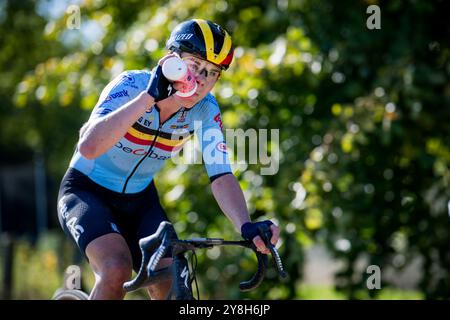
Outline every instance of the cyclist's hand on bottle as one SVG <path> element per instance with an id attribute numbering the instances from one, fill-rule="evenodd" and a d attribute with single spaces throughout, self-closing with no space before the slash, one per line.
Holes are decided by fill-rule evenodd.
<path id="1" fill-rule="evenodd" d="M 172 95 L 177 89 L 177 85 L 170 82 L 164 75 L 162 71 L 162 65 L 164 61 L 177 54 L 172 53 L 168 54 L 159 60 L 157 65 L 152 71 L 151 77 L 146 90 L 148 94 L 154 98 L 155 102 L 157 102 L 165 99 Z"/>
<path id="2" fill-rule="evenodd" d="M 271 233 L 270 243 L 275 246 L 279 239 L 279 227 L 271 222 L 270 220 L 265 220 L 265 221 L 253 223 L 251 222 L 244 223 L 241 228 L 241 234 L 244 239 L 253 241 L 258 251 L 265 254 L 269 254 L 270 250 L 265 246 L 264 242 L 259 233 L 258 227 L 262 225 L 269 226 Z"/>
<path id="3" fill-rule="evenodd" d="M 165 61 L 169 58 L 175 56 L 180 56 L 175 53 L 171 53 L 166 55 L 158 61 L 158 65 L 152 70 L 152 75 L 149 82 L 147 89 L 146 88 L 147 93 L 155 99 L 155 103 L 166 99 L 165 103 L 171 105 L 173 104 L 183 106 L 187 108 L 190 108 L 198 102 L 192 98 L 181 98 L 173 94 L 178 90 L 182 89 L 183 85 L 182 83 L 169 81 L 164 75 L 162 71 L 162 66 Z"/>

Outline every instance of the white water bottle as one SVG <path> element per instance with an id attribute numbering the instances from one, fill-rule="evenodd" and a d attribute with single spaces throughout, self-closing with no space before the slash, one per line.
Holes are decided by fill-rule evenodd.
<path id="1" fill-rule="evenodd" d="M 167 59 L 163 62 L 162 68 L 162 72 L 166 78 L 170 81 L 181 83 L 182 87 L 175 94 L 181 97 L 186 98 L 193 96 L 196 93 L 197 85 L 196 79 L 182 59 L 176 56 L 174 56 Z"/>

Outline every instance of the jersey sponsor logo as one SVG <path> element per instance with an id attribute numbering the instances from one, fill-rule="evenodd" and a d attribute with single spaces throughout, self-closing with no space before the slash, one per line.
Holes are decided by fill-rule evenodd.
<path id="1" fill-rule="evenodd" d="M 168 159 L 171 157 L 169 156 L 158 155 L 156 152 L 155 153 L 152 149 L 150 153 L 148 153 L 147 157 L 153 159 L 159 160 L 163 160 L 163 161 Z"/>
<path id="2" fill-rule="evenodd" d="M 77 224 L 78 220 L 78 217 L 69 217 L 70 213 L 67 203 L 68 201 L 68 196 L 66 195 L 59 200 L 58 205 L 58 209 L 69 231 L 76 242 L 78 243 L 78 240 L 81 234 L 84 233 L 84 229 L 81 225 Z"/>
<path id="3" fill-rule="evenodd" d="M 224 153 L 227 153 L 227 147 L 225 143 L 223 142 L 221 142 L 216 145 L 216 150 L 220 151 Z"/>
<path id="4" fill-rule="evenodd" d="M 101 108 L 103 109 L 99 109 L 97 112 L 98 115 L 103 115 L 103 116 L 108 114 L 113 111 L 111 110 L 113 109 L 105 108 Z"/>
<path id="5" fill-rule="evenodd" d="M 129 96 L 128 91 L 124 89 L 122 90 L 117 92 L 109 95 L 109 96 L 111 99 L 115 99 L 121 97 Z"/>
<path id="6" fill-rule="evenodd" d="M 221 129 L 222 129 L 223 126 L 220 114 L 219 112 L 215 117 L 214 115 L 214 121 L 218 123 Z"/>
<path id="7" fill-rule="evenodd" d="M 65 194 L 60 200 L 58 203 L 58 209 L 61 214 L 61 215 L 64 220 L 67 219 L 69 213 L 67 203 L 66 205 L 67 197 Z"/>
<path id="8" fill-rule="evenodd" d="M 138 89 L 138 87 L 135 83 L 135 78 L 131 76 L 127 75 L 123 75 L 122 77 L 122 81 L 123 85 L 128 86 L 133 88 Z"/>
<path id="9" fill-rule="evenodd" d="M 148 119 L 144 119 L 144 117 L 140 117 L 137 122 L 146 127 L 150 127 L 150 126 L 152 122 L 153 119 L 154 121 L 154 117 L 153 116 Z"/>
<path id="10" fill-rule="evenodd" d="M 186 120 L 186 115 L 188 111 L 189 110 L 184 109 L 181 113 L 177 120 L 177 123 L 185 122 Z"/>
<path id="11" fill-rule="evenodd" d="M 114 99 L 121 97 L 125 97 L 125 96 L 129 97 L 128 91 L 124 89 L 122 90 L 117 92 L 109 95 L 106 97 L 100 105 L 100 106 Z"/>
<path id="12" fill-rule="evenodd" d="M 113 99 L 109 96 L 107 96 L 100 105 L 100 106 L 112 100 Z"/>
<path id="13" fill-rule="evenodd" d="M 129 147 L 124 146 L 121 142 L 119 142 L 114 146 L 122 150 L 123 152 L 131 154 L 138 156 L 146 156 L 149 158 L 157 160 L 166 160 L 170 158 L 170 156 L 166 156 L 157 154 L 154 150 L 151 150 L 149 154 L 148 151 L 142 148 L 133 149 Z"/>
<path id="14" fill-rule="evenodd" d="M 174 129 L 187 129 L 189 126 L 189 124 L 179 125 L 174 124 L 169 126 L 171 127 L 169 128 Z"/>
<path id="15" fill-rule="evenodd" d="M 81 225 L 77 224 L 77 217 L 72 217 L 66 222 L 66 226 L 67 226 L 70 232 L 77 243 L 78 243 L 78 240 L 81 234 L 84 233 L 84 229 Z"/>

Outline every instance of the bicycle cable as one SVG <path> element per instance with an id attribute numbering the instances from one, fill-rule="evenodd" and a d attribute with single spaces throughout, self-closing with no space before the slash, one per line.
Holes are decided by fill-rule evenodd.
<path id="1" fill-rule="evenodd" d="M 196 289 L 197 293 L 197 300 L 200 300 L 199 289 L 196 277 L 196 273 L 198 261 L 196 253 L 193 249 L 190 261 L 191 264 L 192 276 L 190 280 L 190 284 L 192 289 L 192 284 L 194 281 Z"/>

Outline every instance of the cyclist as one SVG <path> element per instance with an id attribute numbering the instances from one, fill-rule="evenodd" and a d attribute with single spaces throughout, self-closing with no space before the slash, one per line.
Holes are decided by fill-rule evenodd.
<path id="1" fill-rule="evenodd" d="M 201 143 L 205 167 L 210 178 L 213 195 L 221 209 L 246 239 L 252 239 L 260 252 L 270 253 L 257 233 L 257 226 L 262 223 L 270 224 L 272 233 L 271 243 L 276 244 L 279 236 L 279 228 L 269 221 L 251 223 L 241 188 L 231 171 L 221 128 L 220 110 L 214 97 L 210 92 L 224 70 L 228 69 L 233 57 L 233 48 L 230 35 L 219 25 L 208 20 L 194 19 L 180 23 L 172 32 L 166 44 L 168 53 L 152 71 L 125 71 L 105 87 L 89 119 L 81 128 L 76 150 L 61 184 L 58 200 L 58 215 L 60 223 L 66 234 L 73 239 L 88 261 L 95 275 L 95 283 L 89 299 L 122 299 L 125 293 L 121 285 L 131 277 L 132 269 L 139 268 L 141 255 L 138 244 L 139 239 L 154 233 L 162 220 L 169 220 L 160 203 L 153 179 L 154 175 L 194 132 L 194 121 L 201 121 L 201 130 L 195 130 L 199 140 L 205 140 L 205 134 L 201 137 L 198 132 L 212 132 L 207 143 Z M 197 84 L 196 92 L 192 97 L 183 98 L 173 93 L 180 88 L 180 84 L 171 84 L 162 74 L 162 63 L 169 57 L 176 54 L 181 57 L 195 77 Z M 163 299 L 172 285 L 170 281 L 147 287 L 152 299 Z M 159 268 L 171 265 L 171 256 L 162 259 Z"/>

